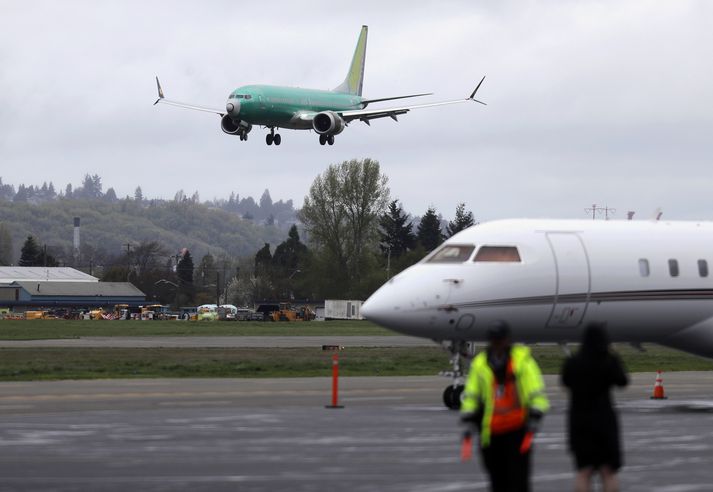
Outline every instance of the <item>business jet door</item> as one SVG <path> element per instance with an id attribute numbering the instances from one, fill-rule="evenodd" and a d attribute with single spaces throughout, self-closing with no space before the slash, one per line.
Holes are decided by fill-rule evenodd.
<path id="1" fill-rule="evenodd" d="M 588 258 L 584 244 L 577 233 L 565 232 L 548 232 L 546 235 L 554 256 L 557 279 L 555 295 L 551 314 L 547 326 L 553 328 L 572 328 L 577 326 L 581 323 L 587 308 L 590 292 L 590 271 Z"/>

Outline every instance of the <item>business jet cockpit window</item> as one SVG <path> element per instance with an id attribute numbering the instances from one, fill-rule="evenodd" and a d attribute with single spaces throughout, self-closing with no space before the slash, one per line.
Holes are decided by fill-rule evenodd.
<path id="1" fill-rule="evenodd" d="M 474 260 L 476 262 L 522 262 L 517 248 L 513 246 L 482 246 L 477 253 Z"/>
<path id="2" fill-rule="evenodd" d="M 456 245 L 450 244 L 444 246 L 426 261 L 432 263 L 463 263 L 468 260 L 475 249 L 475 246 L 471 245 Z"/>

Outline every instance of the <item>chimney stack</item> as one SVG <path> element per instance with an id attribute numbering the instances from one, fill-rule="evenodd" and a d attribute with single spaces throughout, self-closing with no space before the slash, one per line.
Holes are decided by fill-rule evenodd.
<path id="1" fill-rule="evenodd" d="M 74 234 L 73 238 L 74 256 L 75 264 L 78 264 L 79 260 L 80 252 L 80 217 L 74 217 Z"/>

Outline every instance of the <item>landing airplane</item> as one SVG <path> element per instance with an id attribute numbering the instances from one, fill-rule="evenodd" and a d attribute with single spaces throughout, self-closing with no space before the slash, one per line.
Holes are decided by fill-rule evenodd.
<path id="1" fill-rule="evenodd" d="M 372 119 L 389 117 L 396 121 L 398 116 L 415 109 L 474 101 L 485 105 L 474 97 L 485 77 L 467 98 L 416 105 L 378 109 L 366 109 L 371 103 L 431 95 L 431 93 L 416 94 L 370 99 L 362 97 L 368 26 L 363 26 L 358 40 L 349 71 L 343 83 L 331 91 L 262 85 L 249 85 L 238 88 L 229 95 L 225 109 L 217 109 L 179 102 L 165 98 L 163 90 L 157 77 L 158 98 L 154 104 L 161 103 L 188 109 L 218 114 L 221 118 L 221 129 L 227 134 L 239 136 L 241 141 L 246 141 L 253 125 L 260 125 L 270 130 L 266 137 L 266 145 L 281 145 L 281 135 L 274 130 L 281 128 L 301 130 L 313 130 L 319 134 L 320 145 L 334 145 L 335 136 L 341 133 L 351 121 L 359 120 L 369 125 Z"/>
<path id="2" fill-rule="evenodd" d="M 657 343 L 706 357 L 713 357 L 713 248 L 713 222 L 605 221 L 555 220 L 500 220 L 474 226 L 455 235 L 418 263 L 389 280 L 363 304 L 361 312 L 366 318 L 398 332 L 432 339 L 444 345 L 451 353 L 453 383 L 443 392 L 444 403 L 450 408 L 459 408 L 462 389 L 461 356 L 470 356 L 473 342 L 485 340 L 486 327 L 494 320 L 504 320 L 511 325 L 514 339 L 525 342 L 556 342 L 562 344 L 579 341 L 586 325 L 592 322 L 606 322 L 612 341 L 630 343 L 638 347 L 645 342 Z"/>

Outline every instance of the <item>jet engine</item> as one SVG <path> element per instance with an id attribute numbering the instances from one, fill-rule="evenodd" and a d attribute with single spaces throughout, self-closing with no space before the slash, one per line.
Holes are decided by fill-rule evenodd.
<path id="1" fill-rule="evenodd" d="M 346 125 L 345 121 L 336 113 L 330 111 L 327 111 L 316 114 L 311 124 L 316 132 L 323 135 L 336 135 L 342 132 Z"/>
<path id="2" fill-rule="evenodd" d="M 225 115 L 221 120 L 221 127 L 222 131 L 228 134 L 235 135 L 242 133 L 246 134 L 250 132 L 252 128 L 252 124 L 244 121 L 239 121 L 237 124 L 229 115 Z"/>

